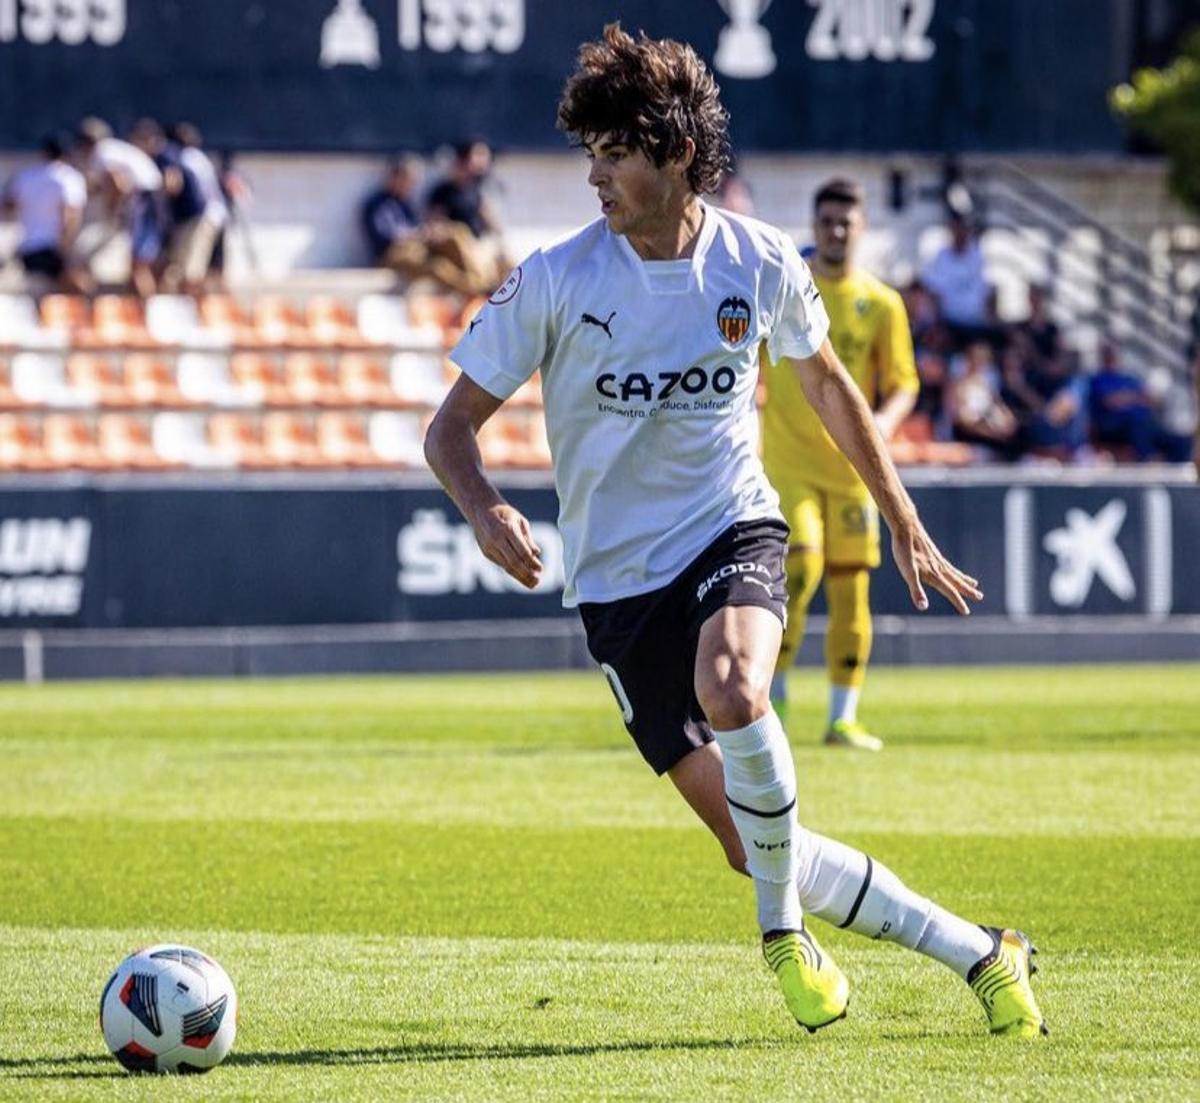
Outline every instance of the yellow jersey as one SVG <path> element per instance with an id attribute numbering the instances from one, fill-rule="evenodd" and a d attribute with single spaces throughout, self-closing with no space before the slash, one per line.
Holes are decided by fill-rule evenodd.
<path id="1" fill-rule="evenodd" d="M 919 383 L 907 313 L 899 293 L 865 271 L 856 271 L 840 280 L 813 275 L 830 319 L 829 338 L 834 349 L 871 406 L 900 390 L 918 391 Z M 764 351 L 763 366 L 767 395 L 762 414 L 763 456 L 767 476 L 775 486 L 798 480 L 834 491 L 865 493 L 865 488 L 848 459 L 839 450 L 805 396 L 795 371 L 788 363 L 768 364 Z"/>

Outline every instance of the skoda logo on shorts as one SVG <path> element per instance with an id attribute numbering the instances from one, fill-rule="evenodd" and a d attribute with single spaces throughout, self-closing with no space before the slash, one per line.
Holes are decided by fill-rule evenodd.
<path id="1" fill-rule="evenodd" d="M 730 296 L 724 299 L 718 308 L 717 315 L 718 328 L 725 341 L 733 346 L 739 345 L 746 337 L 750 329 L 751 312 L 749 304 L 743 298 Z"/>

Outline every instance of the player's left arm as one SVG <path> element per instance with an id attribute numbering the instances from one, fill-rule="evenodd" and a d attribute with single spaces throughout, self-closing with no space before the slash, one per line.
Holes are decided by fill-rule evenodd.
<path id="1" fill-rule="evenodd" d="M 859 473 L 891 530 L 894 561 L 908 585 L 916 608 L 924 610 L 929 606 L 924 587 L 926 583 L 944 595 L 961 615 L 968 615 L 967 597 L 977 601 L 983 597 L 976 581 L 948 561 L 925 530 L 915 506 L 899 478 L 869 405 L 826 338 L 812 356 L 791 358 L 806 396 L 835 442 Z"/>

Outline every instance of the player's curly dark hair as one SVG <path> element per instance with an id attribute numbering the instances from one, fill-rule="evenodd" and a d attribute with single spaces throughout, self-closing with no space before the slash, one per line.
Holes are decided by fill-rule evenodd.
<path id="1" fill-rule="evenodd" d="M 601 40 L 586 42 L 580 46 L 575 72 L 567 80 L 557 111 L 557 125 L 578 145 L 587 145 L 610 132 L 631 147 L 641 150 L 659 167 L 683 154 L 689 136 L 695 144 L 695 156 L 687 171 L 688 184 L 696 195 L 714 192 L 730 165 L 729 115 L 720 102 L 718 86 L 708 68 L 690 46 L 670 39 L 652 40 L 642 31 L 636 39 L 621 29 L 619 22 L 606 25 Z"/>

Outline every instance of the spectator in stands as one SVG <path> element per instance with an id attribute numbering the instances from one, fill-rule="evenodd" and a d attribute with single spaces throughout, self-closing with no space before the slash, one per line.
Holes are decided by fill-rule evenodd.
<path id="1" fill-rule="evenodd" d="M 987 279 L 984 258 L 972 223 L 966 215 L 952 215 L 949 224 L 951 241 L 932 258 L 921 274 L 921 284 L 936 297 L 940 316 L 949 327 L 961 347 L 980 338 L 992 340 L 995 321 L 995 290 Z"/>
<path id="2" fill-rule="evenodd" d="M 1074 350 L 1062 349 L 1058 356 L 1046 361 L 1036 361 L 1026 372 L 1026 380 L 1035 396 L 1032 420 L 1029 425 L 1028 441 L 1031 452 L 1038 456 L 1063 462 L 1071 462 L 1079 458 L 1088 438 L 1087 409 L 1087 382 L 1082 374 L 1079 354 Z"/>
<path id="3" fill-rule="evenodd" d="M 4 211 L 14 211 L 22 228 L 22 239 L 18 252 L 24 270 L 30 276 L 47 278 L 66 291 L 87 292 L 93 289 L 86 267 L 75 258 L 74 248 L 87 200 L 86 182 L 82 174 L 65 161 L 65 142 L 56 136 L 49 136 L 41 142 L 42 162 L 18 173 L 9 181 L 3 193 L 2 203 Z"/>
<path id="4" fill-rule="evenodd" d="M 941 324 L 937 299 L 918 279 L 911 279 L 900 291 L 910 322 L 915 342 L 920 343 L 924 338 L 925 333 L 932 327 Z"/>
<path id="5" fill-rule="evenodd" d="M 1123 369 L 1115 345 L 1106 344 L 1101 347 L 1098 369 L 1089 381 L 1088 401 L 1093 444 L 1115 451 L 1118 459 L 1130 453 L 1138 462 L 1159 458 L 1169 462 L 1187 462 L 1191 455 L 1192 442 L 1188 437 L 1167 432 L 1158 419 L 1150 394 L 1142 378 Z"/>
<path id="6" fill-rule="evenodd" d="M 928 417 L 934 439 L 941 441 L 948 440 L 952 433 L 947 408 L 951 361 L 954 350 L 954 342 L 946 326 L 938 321 L 918 329 L 914 327 L 914 350 L 920 386 L 914 413 Z"/>
<path id="7" fill-rule="evenodd" d="M 501 229 L 483 189 L 492 167 L 493 152 L 487 142 L 478 137 L 461 142 L 456 148 L 448 174 L 434 186 L 427 197 L 425 219 L 440 244 L 453 243 L 453 249 L 446 251 L 461 263 L 467 282 L 474 286 L 470 293 L 487 293 L 494 289 L 511 266 L 503 245 Z"/>
<path id="8" fill-rule="evenodd" d="M 228 210 L 216 169 L 202 148 L 202 135 L 194 125 L 182 121 L 169 129 L 165 150 L 178 172 L 179 190 L 172 195 L 172 222 L 168 246 L 168 260 L 164 281 L 167 289 L 197 294 L 202 290 L 209 271 L 216 242 L 228 218 Z"/>
<path id="9" fill-rule="evenodd" d="M 991 345 L 982 339 L 970 343 L 954 364 L 953 379 L 949 387 L 948 403 L 954 440 L 981 446 L 985 451 L 985 455 L 1011 461 L 1018 457 L 1020 450 L 1020 427 L 1017 417 L 1000 395 L 1000 374 Z"/>
<path id="10" fill-rule="evenodd" d="M 162 175 L 162 194 L 158 198 L 158 216 L 163 238 L 163 252 L 154 271 L 162 290 L 178 290 L 175 282 L 168 283 L 167 273 L 171 245 L 178 228 L 194 217 L 202 207 L 197 184 L 193 176 L 185 171 L 180 162 L 178 147 L 167 140 L 166 133 L 156 119 L 142 118 L 135 123 L 129 133 L 129 142 L 152 159 Z"/>
<path id="11" fill-rule="evenodd" d="M 383 185 L 368 195 L 362 205 L 360 213 L 362 227 L 367 239 L 372 259 L 377 264 L 388 264 L 388 254 L 396 244 L 419 234 L 421 223 L 416 197 L 421 175 L 420 159 L 412 155 L 401 155 L 389 162 Z"/>
<path id="12" fill-rule="evenodd" d="M 129 234 L 131 245 L 131 282 L 138 295 L 147 297 L 155 292 L 157 282 L 155 270 L 162 254 L 164 231 L 160 206 L 163 194 L 163 175 L 151 156 L 131 143 L 115 138 L 107 123 L 97 118 L 86 118 L 80 123 L 77 134 L 79 148 L 85 160 L 89 182 L 104 198 L 110 211 Z"/>
<path id="13" fill-rule="evenodd" d="M 1056 323 L 1050 319 L 1047 309 L 1047 290 L 1042 286 L 1030 284 L 1028 288 L 1028 318 L 1016 328 L 1028 338 L 1033 349 L 1042 360 L 1050 360 L 1058 356 L 1061 350 L 1060 331 Z"/>
<path id="14" fill-rule="evenodd" d="M 429 278 L 441 287 L 469 298 L 489 292 L 495 285 L 494 270 L 481 268 L 477 258 L 479 249 L 469 227 L 442 217 L 423 219 L 418 212 L 415 198 L 421 176 L 421 166 L 418 157 L 407 155 L 395 159 L 389 166 L 384 185 L 367 197 L 361 210 L 361 221 L 376 263 L 394 270 L 411 282 Z"/>

